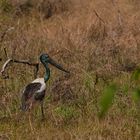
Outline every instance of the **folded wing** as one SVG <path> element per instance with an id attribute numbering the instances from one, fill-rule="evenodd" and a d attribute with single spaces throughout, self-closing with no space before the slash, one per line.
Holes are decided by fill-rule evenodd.
<path id="1" fill-rule="evenodd" d="M 24 111 L 28 110 L 31 104 L 37 100 L 40 100 L 44 98 L 45 94 L 45 92 L 43 91 L 39 92 L 37 91 L 41 91 L 40 90 L 42 86 L 41 83 L 37 82 L 35 83 L 31 83 L 26 86 L 22 94 L 21 101 L 21 109 Z"/>

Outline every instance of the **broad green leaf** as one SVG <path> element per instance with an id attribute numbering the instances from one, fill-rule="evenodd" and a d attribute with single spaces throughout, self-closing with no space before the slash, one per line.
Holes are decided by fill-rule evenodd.
<path id="1" fill-rule="evenodd" d="M 99 117 L 102 118 L 104 115 L 105 117 L 105 115 L 110 107 L 111 107 L 114 97 L 115 94 L 117 89 L 116 85 L 113 84 L 113 85 L 108 86 L 104 89 L 102 97 L 101 97 L 99 105 L 100 105 L 100 109 L 101 109 L 99 113 Z"/>

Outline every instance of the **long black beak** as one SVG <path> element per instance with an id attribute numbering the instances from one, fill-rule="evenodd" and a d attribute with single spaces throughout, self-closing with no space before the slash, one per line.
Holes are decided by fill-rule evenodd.
<path id="1" fill-rule="evenodd" d="M 70 73 L 70 72 L 66 70 L 60 65 L 56 63 L 53 59 L 49 58 L 49 61 L 48 62 L 60 70 L 66 72 L 66 73 Z"/>

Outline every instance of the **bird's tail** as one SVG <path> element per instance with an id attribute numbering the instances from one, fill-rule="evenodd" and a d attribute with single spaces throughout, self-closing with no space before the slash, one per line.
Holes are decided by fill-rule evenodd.
<path id="1" fill-rule="evenodd" d="M 20 109 L 23 111 L 27 111 L 29 109 L 29 105 L 26 101 L 24 95 L 21 99 L 21 104 Z"/>
<path id="2" fill-rule="evenodd" d="M 26 99 L 24 95 L 23 94 L 21 98 L 21 102 L 20 109 L 23 111 L 27 111 L 29 109 L 29 105 L 26 101 Z"/>

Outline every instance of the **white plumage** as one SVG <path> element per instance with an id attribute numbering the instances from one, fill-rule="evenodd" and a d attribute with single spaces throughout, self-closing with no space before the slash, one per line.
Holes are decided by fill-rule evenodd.
<path id="1" fill-rule="evenodd" d="M 44 80 L 44 78 L 38 78 L 33 81 L 31 82 L 34 83 L 40 83 L 41 85 L 40 89 L 36 91 L 36 93 L 44 91 L 46 88 L 46 84 Z"/>

